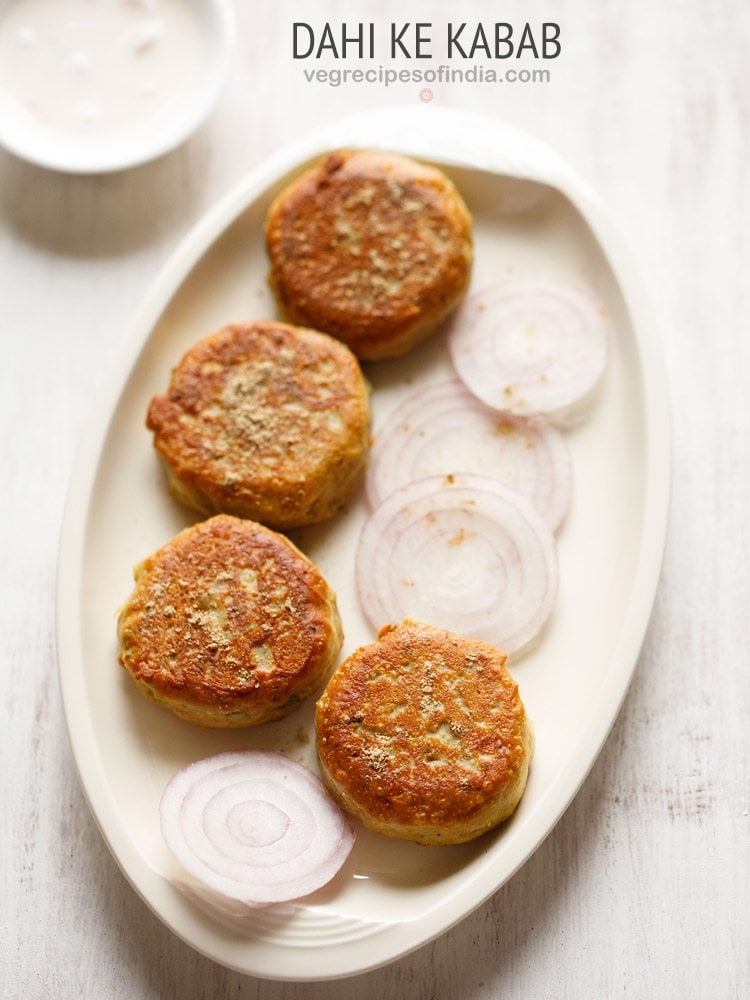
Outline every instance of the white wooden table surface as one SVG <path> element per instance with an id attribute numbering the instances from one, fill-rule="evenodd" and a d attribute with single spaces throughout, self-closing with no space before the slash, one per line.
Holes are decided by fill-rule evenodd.
<path id="1" fill-rule="evenodd" d="M 118 175 L 88 178 L 57 175 L 0 154 L 0 285 L 2 440 L 0 460 L 3 585 L 0 607 L 3 701 L 0 994 L 8 998 L 332 998 L 602 998 L 726 998 L 750 995 L 748 808 L 750 553 L 750 279 L 750 98 L 746 62 L 750 47 L 750 11 L 745 0 L 514 1 L 492 11 L 487 3 L 398 3 L 304 3 L 238 0 L 240 43 L 232 81 L 211 121 L 187 145 L 156 163 Z M 268 154 L 303 130 L 362 107 L 418 101 L 416 85 L 329 88 L 307 85 L 289 53 L 291 20 L 453 20 L 460 19 L 559 20 L 565 45 L 548 84 L 434 86 L 435 101 L 504 116 L 553 143 L 601 191 L 637 252 L 661 318 L 674 422 L 674 489 L 668 548 L 655 610 L 633 685 L 606 747 L 565 817 L 525 867 L 486 904 L 439 940 L 388 967 L 350 980 L 310 985 L 263 982 L 232 973 L 195 953 L 166 930 L 129 888 L 106 849 L 79 789 L 61 711 L 53 639 L 53 595 L 57 541 L 66 486 L 90 402 L 136 304 L 182 234 L 221 193 Z"/>

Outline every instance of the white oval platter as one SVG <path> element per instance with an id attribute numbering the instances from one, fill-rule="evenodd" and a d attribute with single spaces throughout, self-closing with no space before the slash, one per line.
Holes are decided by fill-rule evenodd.
<path id="1" fill-rule="evenodd" d="M 652 315 L 635 265 L 599 199 L 551 149 L 512 126 L 470 113 L 420 106 L 364 112 L 326 127 L 268 160 L 221 200 L 191 232 L 156 279 L 138 313 L 92 414 L 71 483 L 60 543 L 57 629 L 59 670 L 69 734 L 85 793 L 108 846 L 134 888 L 165 924 L 194 948 L 228 967 L 262 978 L 314 980 L 352 975 L 387 963 L 436 937 L 480 905 L 520 867 L 553 828 L 590 770 L 616 717 L 637 661 L 658 582 L 667 522 L 669 483 L 669 435 L 667 393 Z M 475 289 L 495 278 L 540 275 L 587 284 L 603 299 L 616 329 L 608 370 L 596 405 L 586 421 L 567 432 L 575 469 L 573 506 L 558 538 L 561 584 L 553 618 L 537 648 L 511 666 L 536 730 L 536 752 L 525 796 L 512 820 L 467 846 L 424 848 L 357 829 L 358 841 L 345 867 L 327 887 L 293 905 L 255 910 L 251 920 L 211 913 L 180 886 L 182 875 L 159 835 L 158 804 L 163 786 L 176 769 L 193 760 L 235 747 L 275 747 L 315 767 L 311 703 L 281 722 L 244 731 L 218 732 L 193 727 L 143 699 L 117 662 L 115 614 L 132 589 L 131 567 L 197 518 L 170 498 L 143 421 L 149 398 L 166 387 L 171 367 L 192 342 L 227 323 L 277 315 L 266 282 L 263 221 L 272 196 L 306 164 L 330 148 L 359 146 L 396 150 L 439 165 L 455 179 L 475 218 Z M 374 637 L 359 608 L 354 583 L 354 550 L 366 507 L 361 498 L 330 524 L 294 536 L 336 588 L 346 632 L 344 654 Z M 443 379 L 450 369 L 444 338 L 439 334 L 402 360 L 369 365 L 375 426 L 421 381 Z"/>

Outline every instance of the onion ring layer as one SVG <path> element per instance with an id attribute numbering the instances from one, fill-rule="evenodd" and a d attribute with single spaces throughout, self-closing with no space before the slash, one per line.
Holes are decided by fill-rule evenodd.
<path id="1" fill-rule="evenodd" d="M 317 777 L 305 767 L 274 751 L 231 751 L 198 761 L 178 772 L 166 786 L 159 806 L 163 837 L 178 860 L 189 873 L 222 896 L 252 905 L 285 901 L 307 895 L 328 882 L 342 866 L 354 844 L 354 834 L 343 814 L 327 795 Z"/>
<path id="2" fill-rule="evenodd" d="M 443 628 L 487 641 L 510 653 L 520 653 L 537 637 L 554 607 L 558 577 L 556 547 L 550 531 L 525 498 L 488 477 L 464 475 L 452 477 L 432 477 L 412 483 L 392 493 L 365 522 L 357 551 L 357 585 L 363 609 L 375 630 L 408 617 L 430 623 L 439 622 Z"/>
<path id="3" fill-rule="evenodd" d="M 590 294 L 582 289 L 539 282 L 522 281 L 498 284 L 472 296 L 462 307 L 451 328 L 449 348 L 454 366 L 460 378 L 471 392 L 489 406 L 501 411 L 523 416 L 542 414 L 568 424 L 579 416 L 602 376 L 607 360 L 611 331 L 605 308 Z"/>
<path id="4" fill-rule="evenodd" d="M 569 507 L 572 476 L 569 450 L 561 433 L 547 421 L 526 419 L 498 413 L 474 397 L 457 379 L 424 386 L 393 412 L 382 427 L 377 429 L 366 480 L 367 494 L 371 507 L 375 508 L 391 493 L 409 482 L 435 475 L 476 474 L 488 475 L 525 496 L 553 531 L 559 527 Z"/>

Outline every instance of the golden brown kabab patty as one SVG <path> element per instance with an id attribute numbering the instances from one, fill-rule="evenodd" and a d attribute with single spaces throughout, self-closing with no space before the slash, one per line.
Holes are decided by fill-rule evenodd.
<path id="1" fill-rule="evenodd" d="M 229 325 L 190 348 L 174 371 L 167 393 L 151 400 L 146 424 L 154 433 L 154 445 L 167 469 L 171 491 L 180 501 L 203 513 L 223 512 L 253 519 L 282 530 L 324 521 L 334 515 L 354 494 L 364 473 L 369 443 L 369 391 L 353 353 L 343 344 L 324 334 L 273 321 Z"/>
<path id="2" fill-rule="evenodd" d="M 512 814 L 525 788 L 534 739 L 516 684 L 505 667 L 505 655 L 488 644 L 407 619 L 401 625 L 381 628 L 377 642 L 356 650 L 334 673 L 316 707 L 317 746 L 323 779 L 336 802 L 370 828 L 387 835 L 426 844 L 456 844 L 476 838 Z"/>
<path id="3" fill-rule="evenodd" d="M 370 360 L 400 356 L 430 334 L 461 300 L 469 282 L 472 254 L 470 214 L 454 184 L 441 171 L 398 155 L 361 150 L 332 152 L 282 191 L 270 207 L 266 225 L 266 240 L 271 263 L 270 281 L 283 314 L 292 321 L 326 331 L 348 344 L 359 358 Z"/>
<path id="4" fill-rule="evenodd" d="M 342 634 L 335 596 L 317 568 L 288 539 L 256 523 L 221 514 L 183 531 L 135 568 L 136 588 L 119 615 L 120 660 L 144 695 L 184 719 L 210 727 L 233 728 L 253 725 L 283 717 L 326 681 L 340 651 Z"/>

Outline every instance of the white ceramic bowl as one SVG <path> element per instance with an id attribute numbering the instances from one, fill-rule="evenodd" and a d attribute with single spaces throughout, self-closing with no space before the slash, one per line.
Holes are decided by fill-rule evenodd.
<path id="1" fill-rule="evenodd" d="M 202 41 L 207 49 L 202 76 L 166 121 L 137 123 L 118 132 L 87 136 L 47 125 L 20 106 L 9 89 L 0 82 L 0 144 L 19 157 L 45 167 L 71 173 L 90 174 L 112 172 L 150 161 L 173 149 L 188 138 L 208 116 L 218 99 L 228 76 L 233 54 L 236 30 L 232 0 L 183 0 L 192 9 L 198 21 Z"/>

